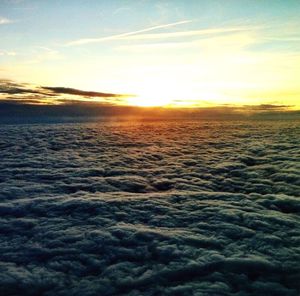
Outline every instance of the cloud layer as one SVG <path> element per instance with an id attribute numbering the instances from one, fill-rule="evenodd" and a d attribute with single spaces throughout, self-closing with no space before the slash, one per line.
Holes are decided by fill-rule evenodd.
<path id="1" fill-rule="evenodd" d="M 205 101 L 197 102 L 208 107 L 179 108 L 141 108 L 134 106 L 129 106 L 130 101 L 126 99 L 136 97 L 132 94 L 124 94 L 87 91 L 65 87 L 36 86 L 25 83 L 19 83 L 9 80 L 0 79 L 0 123 L 34 122 L 61 121 L 90 121 L 96 118 L 119 117 L 126 117 L 130 116 L 154 119 L 169 118 L 183 118 L 187 119 L 194 118 L 242 118 L 250 116 L 255 118 L 260 117 L 267 119 L 273 118 L 284 118 L 295 119 L 299 118 L 299 111 L 292 111 L 293 105 L 277 104 L 237 105 L 231 105 L 227 104 L 215 105 Z M 189 100 L 174 100 L 175 103 L 179 104 L 192 103 Z M 139 102 L 138 95 L 134 101 Z"/>
<path id="2" fill-rule="evenodd" d="M 90 124 L 43 125 L 0 125 L 0 221 L 0 288 L 5 295 L 231 295 L 298 295 L 300 290 L 299 221 L 300 206 L 299 199 L 299 124 L 295 122 L 206 121 L 170 121 L 160 122 L 102 122 Z"/>

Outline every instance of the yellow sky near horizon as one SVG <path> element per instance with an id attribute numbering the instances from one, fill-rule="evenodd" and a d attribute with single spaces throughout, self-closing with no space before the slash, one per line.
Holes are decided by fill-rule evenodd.
<path id="1" fill-rule="evenodd" d="M 269 104 L 290 106 L 291 109 L 300 109 L 300 54 L 299 21 L 295 17 L 295 13 L 299 7 L 293 2 L 295 9 L 281 1 L 270 13 L 267 5 L 248 4 L 252 14 L 247 19 L 245 12 L 240 12 L 238 1 L 228 7 L 217 1 L 211 8 L 221 7 L 223 11 L 218 18 L 208 13 L 204 17 L 195 18 L 193 11 L 210 8 L 210 4 L 204 1 L 200 3 L 192 1 L 190 5 L 176 1 L 168 4 L 170 8 L 180 6 L 185 13 L 175 16 L 169 11 L 165 11 L 166 16 L 160 17 L 156 22 L 140 18 L 132 8 L 135 4 L 131 3 L 122 13 L 130 11 L 128 16 L 139 18 L 137 22 L 122 26 L 122 20 L 109 20 L 101 30 L 93 27 L 89 19 L 83 24 L 87 30 L 78 33 L 71 27 L 60 32 L 51 27 L 48 20 L 39 19 L 50 32 L 43 34 L 29 35 L 29 39 L 18 48 L 9 47 L 0 51 L 0 74 L 15 81 L 32 83 L 36 85 L 70 87 L 83 90 L 136 95 L 132 97 L 125 97 L 116 103 L 143 106 L 196 107 L 205 107 L 223 105 L 250 105 Z M 21 27 L 19 23 L 7 18 L 0 28 Z M 138 8 L 145 13 L 152 4 L 148 3 Z M 47 4 L 49 18 L 54 11 L 51 4 Z M 5 39 L 9 41 L 13 33 L 8 29 Z M 57 17 L 55 26 L 64 20 Z M 280 13 L 285 10 L 287 15 L 294 16 L 289 18 Z M 260 18 L 256 16 L 257 11 L 263 11 Z M 29 31 L 37 30 L 27 24 Z M 36 10 L 42 9 L 43 5 L 38 4 Z M 100 8 L 100 4 L 95 4 L 95 9 Z M 114 7 L 116 15 L 120 10 Z M 68 9 L 67 4 L 61 9 Z M 88 14 L 95 13 L 89 9 Z"/>

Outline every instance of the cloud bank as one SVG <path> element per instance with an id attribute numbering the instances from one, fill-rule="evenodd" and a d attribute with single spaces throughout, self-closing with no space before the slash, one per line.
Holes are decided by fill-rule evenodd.
<path id="1" fill-rule="evenodd" d="M 63 87 L 36 86 L 24 83 L 19 83 L 9 80 L 2 79 L 0 82 L 0 104 L 4 102 L 5 104 L 12 103 L 22 105 L 57 105 L 78 102 L 78 103 L 86 101 L 91 102 L 96 99 L 100 104 L 105 102 L 112 105 L 116 103 L 120 99 L 128 96 L 129 95 L 89 91 L 84 91 L 78 89 Z"/>
<path id="2" fill-rule="evenodd" d="M 98 97 L 102 98 L 109 97 L 119 97 L 126 96 L 128 95 L 120 94 L 106 93 L 91 91 L 84 91 L 72 88 L 62 87 L 43 87 L 31 86 L 25 83 L 18 83 L 8 80 L 2 79 L 0 82 L 0 94 L 38 94 L 44 96 L 49 96 L 53 97 L 61 94 L 65 94 L 78 96 L 93 97 Z"/>
<path id="3" fill-rule="evenodd" d="M 62 87 L 36 86 L 2 79 L 0 82 L 0 123 L 14 123 L 56 121 L 92 121 L 109 117 L 127 117 L 141 117 L 148 120 L 172 118 L 190 119 L 193 118 L 211 118 L 216 119 L 220 118 L 241 119 L 245 118 L 284 119 L 296 119 L 300 117 L 299 111 L 292 111 L 293 105 L 276 104 L 244 105 L 241 106 L 224 104 L 211 107 L 205 102 L 210 107 L 178 108 L 171 109 L 160 107 L 144 108 L 127 105 L 126 98 L 135 96 L 129 94 L 107 93 L 103 92 L 87 91 L 72 88 Z M 184 103 L 184 101 L 174 101 L 177 103 Z"/>
<path id="4" fill-rule="evenodd" d="M 294 296 L 299 295 L 300 258 L 299 253 L 300 224 L 299 181 L 299 123 L 291 121 L 266 122 L 232 121 L 170 121 L 160 122 L 102 122 L 90 124 L 40 125 L 0 125 L 0 287 L 3 295 L 196 295 L 277 295 Z"/>

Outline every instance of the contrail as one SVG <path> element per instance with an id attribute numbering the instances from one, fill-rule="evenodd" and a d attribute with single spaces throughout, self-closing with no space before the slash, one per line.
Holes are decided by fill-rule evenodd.
<path id="1" fill-rule="evenodd" d="M 110 40 L 115 40 L 119 38 L 134 35 L 141 33 L 155 30 L 165 28 L 171 27 L 188 23 L 192 22 L 192 20 L 183 20 L 185 21 L 180 21 L 178 22 L 161 25 L 151 27 L 140 30 L 124 33 L 105 37 L 99 38 L 86 38 L 73 41 L 70 42 L 65 45 L 67 46 L 73 46 L 85 44 L 94 43 Z"/>

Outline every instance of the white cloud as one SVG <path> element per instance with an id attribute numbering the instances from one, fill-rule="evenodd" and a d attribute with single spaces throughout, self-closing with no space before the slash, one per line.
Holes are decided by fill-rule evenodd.
<path id="1" fill-rule="evenodd" d="M 109 40 L 114 40 L 121 39 L 124 37 L 135 35 L 142 33 L 156 30 L 161 29 L 172 27 L 185 24 L 192 22 L 192 20 L 183 20 L 185 21 L 181 21 L 162 25 L 154 26 L 147 28 L 135 31 L 104 37 L 98 38 L 85 38 L 72 41 L 66 44 L 66 46 L 73 46 L 86 44 L 95 43 L 101 42 Z"/>
<path id="2" fill-rule="evenodd" d="M 23 63 L 26 64 L 36 64 L 42 62 L 51 60 L 52 61 L 56 60 L 60 60 L 64 58 L 62 54 L 57 50 L 52 49 L 47 47 L 39 46 L 34 50 L 35 54 L 34 58 L 30 59 Z"/>
<path id="3" fill-rule="evenodd" d="M 6 51 L 0 50 L 0 56 L 15 56 L 18 54 L 16 52 L 12 51 Z"/>
<path id="4" fill-rule="evenodd" d="M 4 17 L 0 17 L 0 25 L 13 23 L 14 22 L 10 19 Z"/>
<path id="5" fill-rule="evenodd" d="M 138 40 L 157 39 L 165 39 L 183 37 L 203 36 L 208 35 L 220 34 L 237 32 L 242 31 L 249 30 L 249 28 L 237 27 L 232 27 L 228 28 L 214 28 L 198 30 L 194 30 L 182 31 L 167 33 L 142 34 L 119 37 L 118 39 L 127 40 Z"/>

